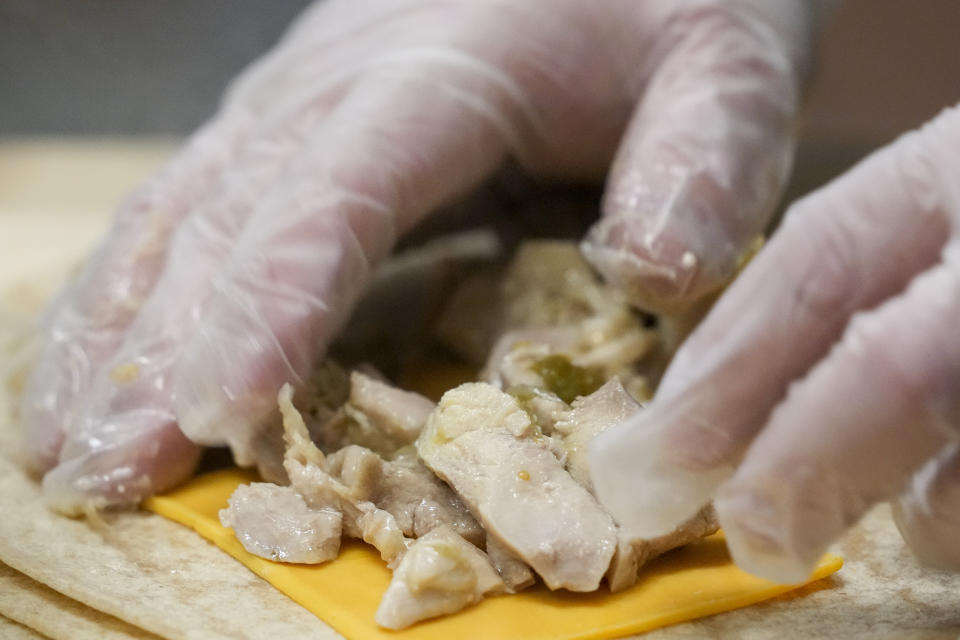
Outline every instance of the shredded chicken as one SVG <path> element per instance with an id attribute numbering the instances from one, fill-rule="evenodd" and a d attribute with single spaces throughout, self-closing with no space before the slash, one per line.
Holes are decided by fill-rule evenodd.
<path id="1" fill-rule="evenodd" d="M 401 629 L 425 619 L 455 612 L 479 601 L 485 596 L 503 592 L 504 583 L 483 552 L 464 540 L 448 527 L 441 526 L 420 538 L 413 544 L 398 566 L 376 613 L 377 624 L 390 629 Z"/>
<path id="2" fill-rule="evenodd" d="M 640 411 L 666 359 L 661 335 L 617 293 L 602 284 L 570 242 L 531 242 L 521 246 L 508 268 L 480 259 L 486 265 L 451 296 L 432 337 L 476 365 L 486 360 L 481 383 L 468 383 L 446 392 L 438 405 L 423 396 L 393 386 L 371 367 L 348 374 L 331 360 L 321 364 L 294 407 L 292 388 L 285 386 L 277 397 L 282 420 L 256 435 L 258 468 L 264 477 L 284 486 L 257 483 L 237 490 L 220 516 L 251 553 L 278 561 L 316 563 L 336 557 L 342 536 L 359 538 L 374 546 L 395 574 L 376 614 L 377 623 L 393 630 L 464 608 L 494 593 L 514 593 L 535 584 L 538 574 L 548 588 L 593 592 L 604 578 L 613 592 L 635 584 L 639 568 L 655 556 L 713 533 L 718 527 L 711 507 L 667 535 L 651 540 L 628 538 L 594 498 L 586 452 L 590 441 L 602 431 Z M 426 338 L 426 318 L 438 308 L 437 289 L 420 283 L 409 289 L 429 294 L 413 302 L 417 309 L 389 340 L 399 345 L 383 361 L 393 367 Z M 441 274 L 418 259 L 393 275 Z M 395 283 L 385 284 L 375 300 L 394 300 L 406 290 Z M 339 344 L 341 354 L 364 352 L 365 340 Z M 358 317 L 373 321 L 379 314 L 374 305 Z M 450 273 L 444 273 L 442 289 L 450 289 Z"/>
<path id="3" fill-rule="evenodd" d="M 412 448 L 400 451 L 393 460 L 387 461 L 368 449 L 355 445 L 350 445 L 328 457 L 329 471 L 348 487 L 352 499 L 368 501 L 393 515 L 405 536 L 418 537 L 441 525 L 448 525 L 461 536 L 479 546 L 484 536 L 482 529 L 456 494 L 423 465 Z"/>
<path id="4" fill-rule="evenodd" d="M 402 445 L 411 444 L 416 440 L 435 404 L 419 394 L 402 390 L 363 374 L 355 371 L 351 375 L 349 406 L 361 413 L 381 432 L 390 439 Z"/>
<path id="5" fill-rule="evenodd" d="M 486 551 L 490 561 L 504 582 L 505 588 L 508 593 L 515 593 L 535 584 L 535 577 L 531 569 L 522 561 L 513 556 L 495 537 L 489 537 L 486 542 Z"/>
<path id="6" fill-rule="evenodd" d="M 392 514 L 375 506 L 371 501 L 354 498 L 349 487 L 329 473 L 328 461 L 322 452 L 312 442 L 302 417 L 292 404 L 292 388 L 284 384 L 278 399 L 283 418 L 284 433 L 288 447 L 284 465 L 293 487 L 303 498 L 307 505 L 314 509 L 333 509 L 343 513 L 343 531 L 348 536 L 360 538 L 376 547 L 389 565 L 397 562 L 406 550 L 408 542 Z"/>

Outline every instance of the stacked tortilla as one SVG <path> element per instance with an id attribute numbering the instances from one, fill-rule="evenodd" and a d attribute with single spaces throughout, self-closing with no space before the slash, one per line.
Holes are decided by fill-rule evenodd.
<path id="1" fill-rule="evenodd" d="M 5 384 L 0 397 L 0 499 L 0 638 L 158 638 L 146 628 L 164 637 L 233 638 L 340 638 L 339 634 L 194 533 L 159 516 L 143 512 L 106 513 L 99 519 L 72 520 L 50 512 L 41 499 L 39 486 L 15 462 L 19 445 L 9 390 Z M 21 287 L 0 295 L 0 346 L 8 369 L 11 352 L 22 352 L 19 343 L 44 295 Z"/>

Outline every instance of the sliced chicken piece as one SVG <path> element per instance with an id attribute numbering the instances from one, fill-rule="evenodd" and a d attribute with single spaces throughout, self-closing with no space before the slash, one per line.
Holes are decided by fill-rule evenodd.
<path id="1" fill-rule="evenodd" d="M 476 546 L 482 547 L 485 536 L 484 530 L 471 513 L 468 507 L 452 489 L 423 464 L 413 447 L 402 450 L 393 460 L 386 462 L 387 470 L 385 478 L 384 504 L 406 513 L 412 513 L 413 536 L 419 537 L 441 525 L 449 526 L 459 535 Z"/>
<path id="2" fill-rule="evenodd" d="M 330 473 L 348 487 L 352 499 L 368 501 L 392 514 L 404 534 L 409 537 L 419 537 L 441 524 L 449 525 L 460 535 L 476 545 L 481 545 L 484 537 L 483 530 L 457 495 L 428 469 L 420 461 L 412 447 L 402 450 L 391 460 L 385 460 L 371 450 L 355 445 L 350 445 L 328 457 Z"/>
<path id="3" fill-rule="evenodd" d="M 392 514 L 375 506 L 372 502 L 352 499 L 349 488 L 317 466 L 287 458 L 286 469 L 291 481 L 291 485 L 302 495 L 307 505 L 314 509 L 332 508 L 340 511 L 343 515 L 342 531 L 347 536 L 361 539 L 377 548 L 383 560 L 391 567 L 400 559 L 408 546 L 408 542 Z"/>
<path id="4" fill-rule="evenodd" d="M 350 394 L 348 400 L 332 419 L 314 434 L 321 448 L 327 451 L 334 451 L 352 444 L 363 446 L 384 456 L 390 456 L 398 449 L 412 443 L 419 434 L 427 417 L 436 404 L 420 394 L 402 390 L 362 372 L 354 371 L 350 377 Z"/>
<path id="5" fill-rule="evenodd" d="M 494 537 L 489 537 L 486 542 L 486 550 L 488 558 L 504 582 L 505 588 L 508 593 L 516 593 L 534 584 L 536 579 L 529 566 L 515 557 Z"/>
<path id="6" fill-rule="evenodd" d="M 417 450 L 426 465 L 454 488 L 486 530 L 489 537 L 495 537 L 513 554 L 531 566 L 551 589 L 565 588 L 574 591 L 591 591 L 596 589 L 608 567 L 616 545 L 616 533 L 613 521 L 602 509 L 591 494 L 571 477 L 545 445 L 543 437 L 516 399 L 488 384 L 468 383 L 445 393 L 417 442 Z"/>
<path id="7" fill-rule="evenodd" d="M 635 414 L 642 408 L 623 387 L 618 378 L 613 378 L 592 394 L 579 398 L 573 402 L 571 409 L 555 423 L 555 435 L 561 437 L 567 454 L 566 467 L 569 473 L 582 485 L 592 492 L 593 488 L 588 464 L 587 449 L 589 442 L 601 432 Z M 647 561 L 671 549 L 688 544 L 715 532 L 718 528 L 712 507 L 708 507 L 673 531 L 659 538 L 647 540 L 627 537 L 618 527 L 617 540 L 617 549 L 607 574 L 607 581 L 612 591 L 618 591 L 633 585 L 636 581 L 638 572 Z"/>
<path id="8" fill-rule="evenodd" d="M 285 450 L 282 425 L 279 420 L 270 420 L 264 427 L 253 436 L 252 448 L 255 452 L 255 466 L 260 477 L 265 481 L 279 485 L 289 485 L 289 479 L 283 465 Z"/>
<path id="9" fill-rule="evenodd" d="M 484 553 L 460 537 L 449 527 L 441 526 L 431 531 L 412 545 L 394 572 L 392 580 L 383 597 L 375 617 L 377 624 L 390 629 L 402 629 L 422 620 L 451 613 L 478 602 L 485 596 L 502 592 L 505 585 Z"/>
<path id="10" fill-rule="evenodd" d="M 679 526 L 672 532 L 660 537 L 647 540 L 627 537 L 618 529 L 617 549 L 606 576 L 610 590 L 616 592 L 631 586 L 636 583 L 639 570 L 652 559 L 670 550 L 692 543 L 716 532 L 719 526 L 712 506 L 707 506 L 692 518 Z"/>
<path id="11" fill-rule="evenodd" d="M 387 437 L 402 445 L 412 444 L 416 439 L 436 404 L 418 393 L 402 390 L 354 370 L 350 378 L 351 383 L 349 401 L 349 406 L 366 417 L 373 425 Z"/>
<path id="12" fill-rule="evenodd" d="M 592 492 L 593 488 L 587 459 L 587 446 L 592 439 L 603 431 L 640 411 L 641 407 L 624 388 L 616 376 L 591 394 L 579 398 L 574 401 L 570 410 L 556 421 L 554 427 L 556 434 L 560 435 L 566 452 L 566 468 L 575 480 Z"/>
<path id="13" fill-rule="evenodd" d="M 327 456 L 327 471 L 335 478 L 344 484 L 351 499 L 369 501 L 373 502 L 381 484 L 384 473 L 382 458 L 372 451 L 359 445 L 350 445 Z"/>
<path id="14" fill-rule="evenodd" d="M 410 539 L 405 538 L 394 517 L 389 512 L 377 508 L 368 502 L 361 502 L 350 505 L 356 508 L 357 514 L 355 520 L 359 538 L 376 548 L 389 568 L 394 568 L 412 543 Z"/>
<path id="15" fill-rule="evenodd" d="M 248 552 L 270 560 L 291 563 L 317 564 L 333 559 L 338 555 L 341 538 L 342 513 L 331 508 L 311 509 L 294 489 L 269 483 L 254 483 L 239 486 L 228 500 L 228 508 L 219 511 L 219 519 L 224 526 L 232 528 L 237 538 Z"/>
<path id="16" fill-rule="evenodd" d="M 292 401 L 302 415 L 312 438 L 318 440 L 319 435 L 326 432 L 325 426 L 329 423 L 339 408 L 348 399 L 349 379 L 346 372 L 333 360 L 325 359 L 315 365 L 304 389 L 298 390 Z M 279 417 L 271 417 L 251 438 L 252 462 L 263 479 L 280 485 L 290 484 L 283 464 L 285 452 L 284 431 Z M 242 461 L 237 460 L 237 464 L 246 464 Z"/>
<path id="17" fill-rule="evenodd" d="M 283 437 L 286 447 L 285 462 L 293 460 L 305 465 L 314 466 L 322 470 L 326 470 L 328 465 L 324 454 L 313 442 L 306 424 L 302 415 L 293 404 L 293 388 L 288 384 L 284 384 L 278 395 L 278 406 L 282 417 Z"/>
<path id="18" fill-rule="evenodd" d="M 397 563 L 408 547 L 408 542 L 392 514 L 375 506 L 371 501 L 356 499 L 348 486 L 330 474 L 328 460 L 310 439 L 307 429 L 302 417 L 292 404 L 292 388 L 285 384 L 277 398 L 283 418 L 284 433 L 288 448 L 284 464 L 292 486 L 303 498 L 307 505 L 314 509 L 332 508 L 343 513 L 343 532 L 348 536 L 360 538 L 376 547 L 385 561 L 391 566 Z"/>

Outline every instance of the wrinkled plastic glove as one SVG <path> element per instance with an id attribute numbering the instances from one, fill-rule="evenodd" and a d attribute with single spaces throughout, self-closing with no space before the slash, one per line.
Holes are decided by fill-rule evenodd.
<path id="1" fill-rule="evenodd" d="M 747 244 L 764 228 L 789 168 L 798 100 L 817 19 L 808 3 L 785 0 L 662 2 L 514 0 L 336 0 L 312 6 L 275 49 L 233 84 L 219 113 L 160 174 L 129 197 L 103 246 L 48 316 L 44 346 L 25 395 L 22 414 L 31 465 L 42 473 L 46 499 L 58 510 L 131 503 L 176 483 L 192 471 L 201 445 L 229 445 L 238 463 L 252 464 L 257 430 L 274 406 L 277 389 L 286 381 L 300 382 L 347 317 L 374 266 L 387 255 L 398 236 L 435 210 L 473 189 L 510 158 L 537 180 L 601 180 L 615 157 L 602 219 L 584 246 L 600 268 L 650 307 L 682 305 L 724 284 Z"/>
<path id="2" fill-rule="evenodd" d="M 846 174 L 789 208 L 782 228 L 729 289 L 675 357 L 649 410 L 596 438 L 589 457 L 599 497 L 626 527 L 650 536 L 666 533 L 712 497 L 736 563 L 750 572 L 786 583 L 804 580 L 823 550 L 876 502 L 894 499 L 897 524 L 916 556 L 928 565 L 960 569 L 960 298 L 960 112 L 956 107 L 869 157 Z"/>

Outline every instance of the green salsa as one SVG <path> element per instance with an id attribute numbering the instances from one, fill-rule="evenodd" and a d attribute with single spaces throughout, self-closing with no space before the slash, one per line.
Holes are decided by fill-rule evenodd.
<path id="1" fill-rule="evenodd" d="M 571 403 L 576 397 L 587 395 L 598 389 L 604 382 L 602 371 L 595 367 L 582 367 L 573 364 L 567 355 L 555 354 L 540 359 L 531 365 L 531 370 L 542 378 L 546 389 L 555 394 L 567 403 Z"/>

